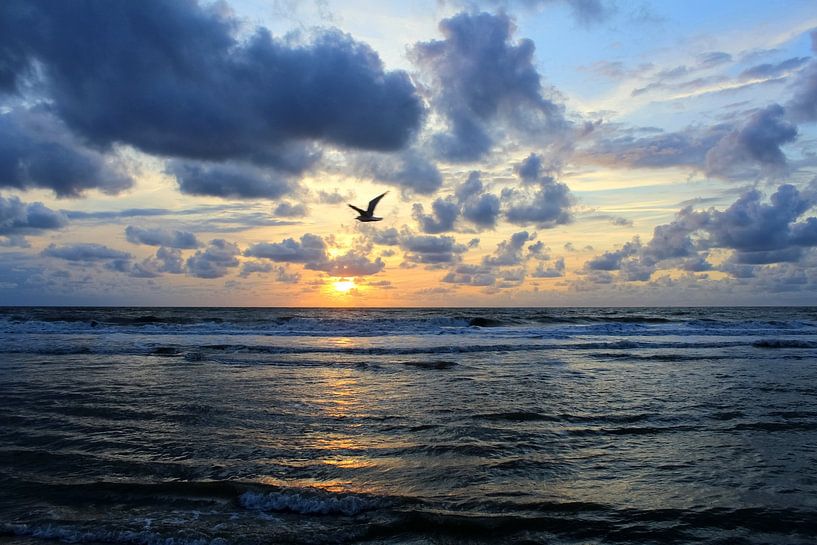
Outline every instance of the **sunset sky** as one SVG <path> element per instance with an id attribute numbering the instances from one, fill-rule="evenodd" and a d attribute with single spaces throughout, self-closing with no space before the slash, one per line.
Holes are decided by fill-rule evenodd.
<path id="1" fill-rule="evenodd" d="M 453 306 L 817 304 L 817 8 L 813 0 L 674 1 L 554 0 L 448 2 L 232 0 L 228 2 L 3 0 L 0 4 L 0 305 Z M 377 223 L 358 223 L 347 202 L 362 207 L 385 190 Z"/>

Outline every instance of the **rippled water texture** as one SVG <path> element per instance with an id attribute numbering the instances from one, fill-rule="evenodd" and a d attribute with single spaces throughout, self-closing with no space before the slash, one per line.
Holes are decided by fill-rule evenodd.
<path id="1" fill-rule="evenodd" d="M 265 310 L 253 309 L 0 309 L 0 543 L 38 543 L 44 540 L 97 543 L 179 544 L 274 543 L 540 543 L 563 544 L 628 543 L 815 543 L 817 530 L 817 309 L 748 309 Z"/>

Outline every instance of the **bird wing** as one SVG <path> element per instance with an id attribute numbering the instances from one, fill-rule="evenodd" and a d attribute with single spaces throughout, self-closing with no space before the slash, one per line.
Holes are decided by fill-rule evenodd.
<path id="1" fill-rule="evenodd" d="M 369 202 L 367 211 L 367 215 L 373 215 L 375 208 L 380 200 L 389 192 L 387 191 L 382 194 L 374 198 Z"/>
<path id="2" fill-rule="evenodd" d="M 361 215 L 367 215 L 367 212 L 353 205 L 349 204 L 348 205 L 348 206 L 356 211 Z"/>

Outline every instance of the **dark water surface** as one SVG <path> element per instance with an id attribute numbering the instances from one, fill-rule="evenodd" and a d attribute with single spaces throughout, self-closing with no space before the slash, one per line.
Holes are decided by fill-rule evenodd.
<path id="1" fill-rule="evenodd" d="M 0 308 L 0 543 L 38 543 L 45 539 L 84 543 L 184 544 L 359 543 L 385 544 L 502 543 L 598 544 L 603 543 L 811 544 L 817 542 L 817 308 L 634 309 L 411 309 L 397 310 Z"/>

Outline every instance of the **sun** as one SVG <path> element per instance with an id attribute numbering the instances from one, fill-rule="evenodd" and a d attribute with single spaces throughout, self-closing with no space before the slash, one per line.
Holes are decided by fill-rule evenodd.
<path id="1" fill-rule="evenodd" d="M 356 287 L 356 285 L 353 280 L 341 280 L 335 281 L 332 285 L 335 291 L 339 293 L 347 293 L 351 290 Z"/>

